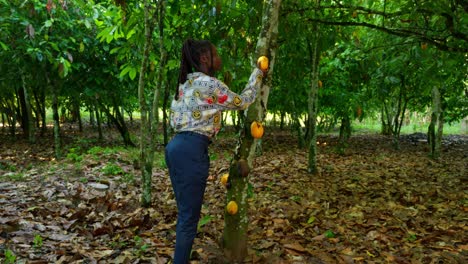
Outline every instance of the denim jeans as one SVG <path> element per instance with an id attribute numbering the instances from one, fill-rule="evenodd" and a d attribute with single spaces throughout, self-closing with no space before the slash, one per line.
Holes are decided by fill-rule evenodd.
<path id="1" fill-rule="evenodd" d="M 209 162 L 208 148 L 210 141 L 209 137 L 193 132 L 182 132 L 177 134 L 169 143 L 166 147 L 165 152 L 166 163 L 168 167 L 171 181 L 176 200 L 178 210 L 178 214 L 176 230 L 176 241 L 174 259 L 175 264 L 188 264 L 194 238 L 197 233 L 197 227 L 198 223 L 209 170 L 210 160 Z"/>

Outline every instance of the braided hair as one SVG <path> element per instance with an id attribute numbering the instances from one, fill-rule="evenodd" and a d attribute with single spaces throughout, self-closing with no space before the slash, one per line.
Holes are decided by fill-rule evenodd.
<path id="1" fill-rule="evenodd" d="M 206 40 L 199 40 L 187 39 L 184 43 L 182 48 L 182 52 L 180 68 L 178 82 L 175 95 L 175 100 L 178 100 L 179 96 L 179 85 L 185 83 L 188 74 L 198 71 L 202 73 L 200 60 L 201 55 L 208 53 L 210 54 L 211 63 L 210 65 L 208 74 L 212 76 L 214 75 L 212 51 L 213 45 L 210 41 Z"/>

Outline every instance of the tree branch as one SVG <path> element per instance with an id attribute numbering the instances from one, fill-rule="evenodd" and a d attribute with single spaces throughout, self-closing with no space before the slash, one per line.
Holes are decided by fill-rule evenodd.
<path id="1" fill-rule="evenodd" d="M 433 38 L 426 36 L 423 32 L 413 31 L 405 29 L 393 29 L 365 22 L 347 21 L 330 21 L 319 19 L 312 18 L 308 18 L 307 21 L 317 23 L 328 25 L 343 26 L 353 26 L 366 27 L 381 31 L 389 34 L 398 36 L 403 37 L 409 37 L 411 36 L 419 38 L 422 41 L 432 44 L 441 50 L 445 51 L 464 52 L 468 52 L 468 47 L 455 47 L 447 45 L 446 41 L 448 37 L 440 38 Z M 449 35 L 454 37 L 454 35 Z"/>

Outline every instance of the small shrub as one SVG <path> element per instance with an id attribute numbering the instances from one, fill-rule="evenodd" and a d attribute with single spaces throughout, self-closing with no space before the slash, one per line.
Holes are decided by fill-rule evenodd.
<path id="1" fill-rule="evenodd" d="M 115 164 L 111 163 L 112 164 L 107 164 L 107 165 L 103 167 L 102 172 L 106 175 L 115 175 L 124 174 L 124 173 L 123 169 L 119 166 Z"/>
<path id="2" fill-rule="evenodd" d="M 165 161 L 165 157 L 164 153 L 155 153 L 154 162 L 155 160 L 154 166 L 158 168 L 163 169 L 167 168 L 167 165 Z"/>
<path id="3" fill-rule="evenodd" d="M 43 245 L 43 237 L 42 239 L 41 235 L 37 234 L 34 236 L 33 243 L 33 247 L 36 249 L 40 249 Z"/>
<path id="4" fill-rule="evenodd" d="M 17 258 L 15 254 L 9 249 L 7 249 L 4 254 L 5 256 L 4 263 L 7 264 L 12 264 L 16 263 L 16 258 Z"/>
<path id="5" fill-rule="evenodd" d="M 96 157 L 102 153 L 103 152 L 103 148 L 99 146 L 95 146 L 91 148 L 87 151 L 87 153 Z"/>
<path id="6" fill-rule="evenodd" d="M 24 174 L 20 172 L 16 173 L 11 172 L 11 173 L 4 174 L 4 178 L 5 177 L 12 181 L 23 181 L 25 179 L 25 175 Z"/>
<path id="7" fill-rule="evenodd" d="M 83 156 L 81 154 L 81 148 L 79 147 L 73 147 L 75 148 L 70 148 L 68 153 L 66 157 L 66 158 L 74 162 L 81 162 L 83 160 Z"/>
<path id="8" fill-rule="evenodd" d="M 88 181 L 89 180 L 85 177 L 82 177 L 78 180 L 82 183 L 87 183 Z"/>
<path id="9" fill-rule="evenodd" d="M 14 172 L 17 170 L 16 166 L 13 165 L 8 163 L 1 163 L 0 161 L 0 170 L 5 170 L 9 171 Z"/>
<path id="10" fill-rule="evenodd" d="M 68 153 L 66 158 L 72 161 L 77 162 L 81 162 L 83 159 L 82 155 L 79 155 L 75 153 Z"/>
<path id="11" fill-rule="evenodd" d="M 134 239 L 135 246 L 137 251 L 137 255 L 140 256 L 142 256 L 148 249 L 148 244 L 146 244 L 142 238 L 138 236 L 135 236 Z"/>
<path id="12" fill-rule="evenodd" d="M 133 184 L 135 182 L 135 178 L 133 174 L 125 173 L 124 173 L 121 178 L 120 181 L 126 183 L 130 184 L 131 183 Z"/>

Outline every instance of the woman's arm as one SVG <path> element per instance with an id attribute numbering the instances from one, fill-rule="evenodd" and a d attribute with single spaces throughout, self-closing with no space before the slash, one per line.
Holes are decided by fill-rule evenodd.
<path id="1" fill-rule="evenodd" d="M 263 72 L 259 69 L 255 68 L 250 77 L 245 89 L 239 94 L 233 93 L 227 86 L 227 85 L 220 81 L 218 81 L 218 93 L 216 96 L 214 103 L 220 106 L 224 109 L 235 110 L 242 110 L 247 108 L 250 104 L 254 102 L 258 88 L 260 87 L 263 76 Z"/>

